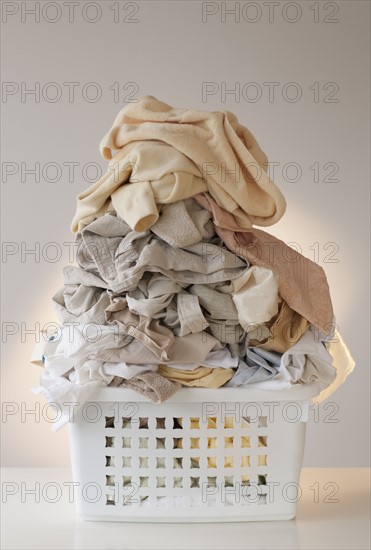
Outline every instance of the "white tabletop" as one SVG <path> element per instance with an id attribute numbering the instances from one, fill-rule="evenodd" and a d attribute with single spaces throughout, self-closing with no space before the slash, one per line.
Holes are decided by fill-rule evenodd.
<path id="1" fill-rule="evenodd" d="M 2 469 L 2 489 L 1 548 L 5 550 L 52 549 L 204 549 L 299 549 L 312 550 L 319 549 L 354 550 L 370 548 L 369 520 L 370 516 L 370 469 L 303 469 L 300 483 L 303 493 L 299 502 L 296 520 L 282 522 L 262 522 L 221 524 L 159 524 L 84 522 L 76 518 L 74 504 L 70 501 L 66 483 L 71 481 L 71 473 L 65 469 Z M 50 502 L 58 496 L 54 488 L 57 482 L 62 488 L 58 502 Z M 40 495 L 40 501 L 35 503 L 35 495 L 27 491 L 33 489 Z"/>

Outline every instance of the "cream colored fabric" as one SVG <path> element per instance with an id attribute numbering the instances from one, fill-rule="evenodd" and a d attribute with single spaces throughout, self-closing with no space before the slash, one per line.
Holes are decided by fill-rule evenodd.
<path id="1" fill-rule="evenodd" d="M 271 270 L 257 266 L 252 266 L 245 271 L 241 276 L 232 281 L 234 292 L 232 298 L 237 310 L 239 322 L 247 333 L 253 324 L 253 326 L 269 321 L 278 311 L 278 286 L 274 275 Z"/>
<path id="2" fill-rule="evenodd" d="M 336 370 L 336 379 L 316 397 L 312 400 L 319 403 L 325 400 L 343 384 L 348 376 L 353 370 L 355 366 L 355 362 L 339 331 L 337 329 L 332 339 L 328 342 L 326 344 L 327 349 L 333 359 L 333 365 Z"/>
<path id="3" fill-rule="evenodd" d="M 118 114 L 111 128 L 99 145 L 104 158 L 112 159 L 112 150 L 120 150 L 133 141 L 157 140 L 170 145 L 191 159 L 204 176 L 210 194 L 218 204 L 232 214 L 239 225 L 244 228 L 249 228 L 252 224 L 264 226 L 268 226 L 278 221 L 284 213 L 286 205 L 283 195 L 267 174 L 267 158 L 250 131 L 239 123 L 235 115 L 226 111 L 207 112 L 188 109 L 177 109 L 150 96 L 145 96 L 136 103 L 127 104 Z"/>
<path id="4" fill-rule="evenodd" d="M 152 226 L 159 219 L 159 210 L 157 205 L 169 204 L 192 196 L 198 192 L 206 191 L 207 187 L 202 175 L 191 160 L 174 148 L 164 143 L 149 141 L 147 142 L 131 143 L 122 149 L 112 160 L 109 165 L 108 170 L 100 179 L 77 197 L 77 210 L 71 225 L 72 232 L 80 231 L 87 225 L 110 210 L 116 210 L 119 216 L 134 230 L 140 232 Z"/>

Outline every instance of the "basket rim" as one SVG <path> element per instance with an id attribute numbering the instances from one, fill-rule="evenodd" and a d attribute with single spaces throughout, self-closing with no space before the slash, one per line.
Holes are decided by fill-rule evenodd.
<path id="1" fill-rule="evenodd" d="M 87 402 L 146 402 L 146 403 L 159 406 L 174 403 L 188 403 L 209 401 L 222 402 L 228 401 L 231 402 L 267 402 L 298 401 L 307 401 L 319 395 L 322 389 L 318 382 L 304 384 L 298 384 L 294 385 L 289 388 L 280 390 L 261 390 L 255 389 L 250 386 L 242 388 L 220 388 L 216 389 L 184 387 L 166 401 L 162 403 L 158 404 L 151 402 L 147 398 L 132 390 L 118 387 L 105 387 L 96 388 Z"/>

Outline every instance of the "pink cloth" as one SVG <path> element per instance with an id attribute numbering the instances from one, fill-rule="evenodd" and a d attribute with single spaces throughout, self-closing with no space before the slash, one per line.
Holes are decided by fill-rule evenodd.
<path id="1" fill-rule="evenodd" d="M 333 311 L 329 288 L 325 272 L 320 266 L 303 256 L 275 237 L 264 231 L 254 228 L 244 230 L 237 225 L 232 215 L 217 205 L 209 194 L 199 194 L 194 197 L 198 203 L 213 214 L 215 228 L 217 233 L 229 250 L 247 259 L 251 264 L 261 266 L 272 270 L 277 276 L 279 292 L 281 296 L 293 310 L 299 313 L 312 324 L 326 335 L 330 334 L 333 329 Z"/>

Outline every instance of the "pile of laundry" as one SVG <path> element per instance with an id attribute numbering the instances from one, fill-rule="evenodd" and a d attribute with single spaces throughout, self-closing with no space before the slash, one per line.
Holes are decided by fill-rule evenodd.
<path id="1" fill-rule="evenodd" d="M 323 269 L 272 235 L 254 226 L 270 226 L 283 216 L 286 204 L 281 192 L 267 174 L 267 158 L 250 132 L 229 112 L 205 112 L 173 108 L 149 95 L 122 109 L 100 146 L 103 157 L 110 160 L 106 175 L 77 197 L 77 208 L 71 229 L 76 235 L 77 265 L 64 268 L 64 286 L 53 298 L 62 327 L 43 347 L 40 387 L 34 390 L 60 406 L 64 413 L 58 427 L 68 420 L 67 402 L 85 403 L 97 386 L 119 386 L 132 389 L 156 403 L 163 402 L 184 386 L 208 388 L 233 387 L 279 390 L 297 384 L 318 382 L 324 398 L 334 390 L 354 367 L 354 363 L 336 327 L 327 280 Z"/>

